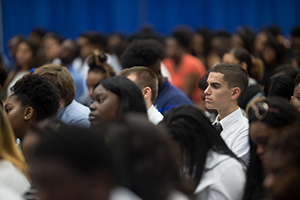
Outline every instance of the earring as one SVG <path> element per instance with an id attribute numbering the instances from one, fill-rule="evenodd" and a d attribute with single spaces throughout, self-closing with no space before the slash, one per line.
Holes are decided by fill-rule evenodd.
<path id="1" fill-rule="evenodd" d="M 23 117 L 26 119 L 27 119 L 27 116 Z"/>

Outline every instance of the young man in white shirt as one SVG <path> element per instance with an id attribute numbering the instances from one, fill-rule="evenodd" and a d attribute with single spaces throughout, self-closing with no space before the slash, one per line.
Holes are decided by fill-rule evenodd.
<path id="1" fill-rule="evenodd" d="M 218 125 L 221 137 L 222 137 L 229 148 L 241 159 L 248 164 L 249 156 L 249 149 L 250 149 L 248 136 L 249 132 L 249 128 L 248 119 L 244 117 L 241 110 L 238 105 L 238 100 L 240 96 L 244 93 L 247 88 L 248 84 L 248 74 L 240 65 L 236 64 L 231 64 L 223 63 L 217 65 L 211 69 L 210 73 L 207 79 L 208 86 L 204 92 L 205 96 L 206 107 L 209 109 L 216 109 L 218 112 L 218 116 L 217 116 L 213 125 Z"/>
<path id="2" fill-rule="evenodd" d="M 163 119 L 163 115 L 153 106 L 153 102 L 154 102 L 157 96 L 158 90 L 158 80 L 156 76 L 153 71 L 146 67 L 131 67 L 133 68 L 128 68 L 123 70 L 119 73 L 119 77 L 120 76 L 126 77 L 132 81 L 140 88 L 144 98 L 147 109 L 148 117 L 151 122 L 156 125 Z"/>

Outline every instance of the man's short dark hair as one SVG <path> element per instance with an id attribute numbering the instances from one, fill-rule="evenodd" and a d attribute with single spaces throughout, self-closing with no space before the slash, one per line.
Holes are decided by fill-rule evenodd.
<path id="1" fill-rule="evenodd" d="M 243 69 L 240 65 L 236 64 L 222 63 L 220 64 L 218 64 L 212 68 L 210 72 L 214 72 L 223 74 L 224 75 L 223 80 L 227 82 L 228 84 L 228 88 L 239 87 L 241 91 L 241 95 L 240 93 L 239 98 L 246 90 L 248 86 L 248 74 L 245 69 Z"/>
<path id="2" fill-rule="evenodd" d="M 129 45 L 121 57 L 121 64 L 124 69 L 136 66 L 145 66 L 150 68 L 154 65 L 157 60 L 161 60 L 163 58 L 163 54 L 164 52 L 163 47 L 160 43 L 155 40 L 151 39 L 145 39 L 141 40 L 135 40 L 131 43 Z"/>

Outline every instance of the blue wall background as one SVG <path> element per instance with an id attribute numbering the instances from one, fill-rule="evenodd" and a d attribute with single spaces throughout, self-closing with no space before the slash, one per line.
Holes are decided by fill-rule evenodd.
<path id="1" fill-rule="evenodd" d="M 168 34 L 177 24 L 186 24 L 193 28 L 204 26 L 212 30 L 221 29 L 226 29 L 233 33 L 238 25 L 248 25 L 255 30 L 265 25 L 278 24 L 282 29 L 284 35 L 286 36 L 294 25 L 300 24 L 300 0 L 4 0 L 0 0 L 2 5 L 3 36 L 4 48 L 6 53 L 6 44 L 10 37 L 17 34 L 22 34 L 26 35 L 35 27 L 39 26 L 44 28 L 48 31 L 54 31 L 69 38 L 76 38 L 83 30 L 99 30 L 105 33 L 120 31 L 126 34 L 130 34 L 138 30 L 141 26 L 146 24 L 151 25 L 159 32 L 163 34 Z"/>

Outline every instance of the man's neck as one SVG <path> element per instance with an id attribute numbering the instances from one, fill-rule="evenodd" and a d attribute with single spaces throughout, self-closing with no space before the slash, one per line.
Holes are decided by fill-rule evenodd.
<path id="1" fill-rule="evenodd" d="M 219 121 L 220 121 L 235 111 L 240 107 L 236 104 L 231 106 L 230 106 L 226 109 L 222 110 L 218 110 L 219 115 L 218 120 Z"/>

